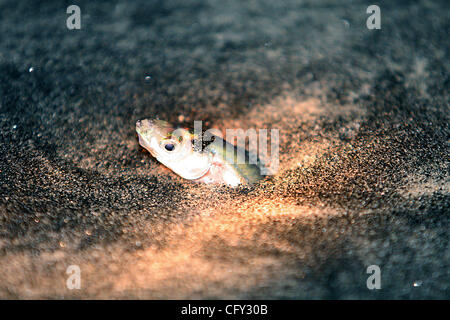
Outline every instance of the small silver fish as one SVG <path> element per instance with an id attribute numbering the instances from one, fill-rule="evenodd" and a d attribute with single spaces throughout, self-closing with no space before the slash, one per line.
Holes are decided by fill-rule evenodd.
<path id="1" fill-rule="evenodd" d="M 255 164 L 248 163 L 249 155 L 247 151 L 240 149 L 217 136 L 213 136 L 213 142 L 204 148 L 196 146 L 194 139 L 198 138 L 186 129 L 182 128 L 175 129 L 168 122 L 160 120 L 145 119 L 137 121 L 136 128 L 140 145 L 150 152 L 157 160 L 183 178 L 200 182 L 207 183 L 227 184 L 234 187 L 240 184 L 247 184 L 256 182 L 265 177 L 261 174 L 259 163 Z"/>

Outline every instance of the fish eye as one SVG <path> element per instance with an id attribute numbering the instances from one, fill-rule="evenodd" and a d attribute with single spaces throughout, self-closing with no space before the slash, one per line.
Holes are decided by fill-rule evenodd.
<path id="1" fill-rule="evenodd" d="M 166 143 L 164 146 L 164 148 L 168 151 L 173 151 L 175 149 L 175 145 L 172 143 Z"/>

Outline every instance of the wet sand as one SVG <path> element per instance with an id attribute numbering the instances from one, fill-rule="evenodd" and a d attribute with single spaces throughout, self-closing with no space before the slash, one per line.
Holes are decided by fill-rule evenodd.
<path id="1" fill-rule="evenodd" d="M 4 1 L 0 3 L 0 133 L 0 298 L 92 298 L 171 299 L 188 298 L 336 299 L 449 298 L 448 212 L 449 202 L 448 4 L 435 2 L 381 3 L 382 30 L 366 29 L 366 3 L 338 4 L 325 1 L 245 1 L 190 1 L 81 3 L 82 30 L 67 30 L 65 8 L 55 1 L 39 5 Z M 182 179 L 158 163 L 138 143 L 134 127 L 137 119 L 158 117 L 186 127 L 196 120 L 223 131 L 230 128 L 278 129 L 280 133 L 280 164 L 276 173 L 256 185 L 234 188 L 198 184 Z M 82 276 L 81 290 L 68 290 L 66 284 L 68 265 L 80 265 Z M 367 290 L 367 266 L 381 266 L 382 290 Z"/>

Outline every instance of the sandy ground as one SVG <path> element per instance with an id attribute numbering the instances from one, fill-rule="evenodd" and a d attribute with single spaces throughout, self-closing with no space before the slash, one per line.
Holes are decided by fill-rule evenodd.
<path id="1" fill-rule="evenodd" d="M 82 30 L 66 29 L 66 7 L 72 3 L 0 1 L 0 280 L 0 298 L 114 298 L 165 299 L 242 298 L 295 299 L 450 298 L 448 232 L 449 204 L 449 5 L 444 1 L 381 2 L 382 30 L 366 29 L 366 2 L 300 1 L 168 1 L 135 1 L 81 2 Z M 275 128 L 280 130 L 280 165 L 276 173 L 255 186 L 235 188 L 203 185 L 183 180 L 155 161 L 138 143 L 134 128 L 135 120 L 155 116 L 186 126 L 199 119 L 213 128 Z M 78 264 L 82 274 L 80 291 L 66 288 L 66 267 Z M 382 289 L 367 290 L 368 265 L 380 265 Z"/>

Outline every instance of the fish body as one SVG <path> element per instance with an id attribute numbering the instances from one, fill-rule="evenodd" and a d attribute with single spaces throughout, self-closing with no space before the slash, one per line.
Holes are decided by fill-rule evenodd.
<path id="1" fill-rule="evenodd" d="M 140 145 L 150 152 L 157 160 L 183 178 L 200 182 L 207 183 L 226 184 L 232 186 L 254 183 L 263 178 L 260 172 L 259 163 L 253 164 L 249 162 L 250 157 L 248 152 L 231 144 L 217 136 L 213 136 L 210 143 L 205 148 L 197 146 L 195 139 L 200 138 L 183 128 L 174 129 L 165 121 L 159 120 L 145 119 L 137 121 L 136 126 Z"/>

